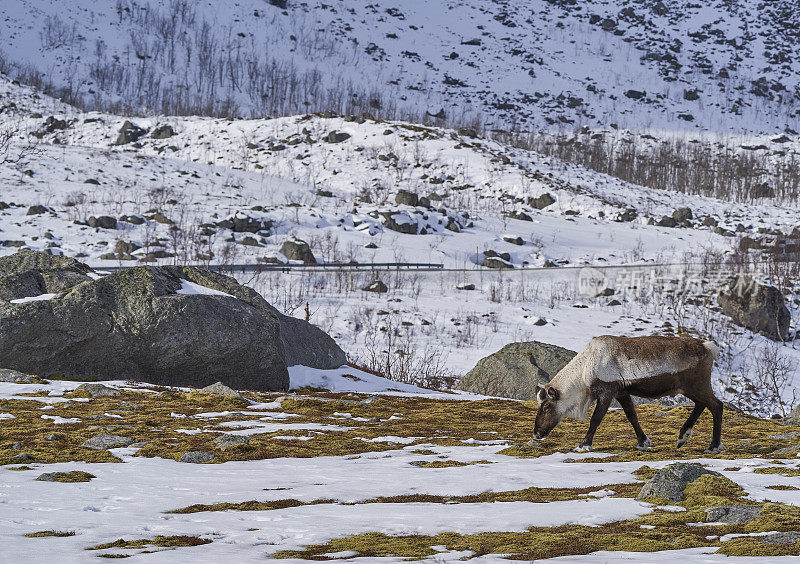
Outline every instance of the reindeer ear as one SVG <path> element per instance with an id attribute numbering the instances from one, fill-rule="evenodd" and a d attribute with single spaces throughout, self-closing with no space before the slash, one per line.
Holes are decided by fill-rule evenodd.
<path id="1" fill-rule="evenodd" d="M 548 398 L 552 401 L 556 401 L 558 400 L 560 396 L 560 392 L 556 389 L 554 387 L 550 387 L 548 388 L 547 389 L 547 394 Z"/>
<path id="2" fill-rule="evenodd" d="M 537 385 L 536 396 L 538 402 L 541 403 L 546 400 L 546 393 L 545 388 L 541 385 Z"/>

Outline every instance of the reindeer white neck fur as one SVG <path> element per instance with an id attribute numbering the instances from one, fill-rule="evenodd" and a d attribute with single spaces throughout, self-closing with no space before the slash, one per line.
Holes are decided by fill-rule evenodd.
<path id="1" fill-rule="evenodd" d="M 556 409 L 560 417 L 566 416 L 583 421 L 588 420 L 588 411 L 593 401 L 590 392 L 590 388 L 595 381 L 612 382 L 621 382 L 624 387 L 634 381 L 666 374 L 674 374 L 693 367 L 703 359 L 692 355 L 686 356 L 670 350 L 648 350 L 644 351 L 627 348 L 625 341 L 609 336 L 602 336 L 592 339 L 582 351 L 578 354 L 548 383 L 560 392 L 560 397 L 556 404 Z M 716 359 L 719 353 L 713 342 L 704 342 L 704 347 Z"/>

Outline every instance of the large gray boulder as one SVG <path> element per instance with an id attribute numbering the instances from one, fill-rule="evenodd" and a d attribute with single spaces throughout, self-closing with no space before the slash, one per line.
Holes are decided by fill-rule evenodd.
<path id="1" fill-rule="evenodd" d="M 506 397 L 523 400 L 530 400 L 535 398 L 537 384 L 546 383 L 562 369 L 577 353 L 561 347 L 536 341 L 510 343 L 497 352 L 480 360 L 457 384 L 458 389 L 480 394 Z"/>
<path id="2" fill-rule="evenodd" d="M 289 260 L 295 260 L 300 261 L 305 264 L 317 264 L 317 261 L 312 252 L 309 245 L 305 241 L 297 240 L 292 241 L 290 240 L 284 242 L 279 251 Z"/>
<path id="3" fill-rule="evenodd" d="M 74 259 L 26 249 L 22 249 L 15 254 L 0 258 L 0 301 L 39 296 L 45 294 L 60 293 L 82 282 L 90 281 L 88 274 L 92 270 L 88 266 Z"/>
<path id="4" fill-rule="evenodd" d="M 742 524 L 757 519 L 760 515 L 762 510 L 762 506 L 739 505 L 722 506 L 710 507 L 705 510 L 707 522 L 719 522 L 737 524 Z"/>
<path id="5" fill-rule="evenodd" d="M 749 276 L 741 274 L 737 276 L 731 283 L 728 289 L 720 293 L 718 300 L 723 313 L 729 317 L 737 324 L 776 341 L 782 341 L 786 336 L 789 328 L 790 314 L 785 304 L 784 297 L 776 287 L 759 284 Z"/>
<path id="6" fill-rule="evenodd" d="M 642 488 L 636 499 L 659 498 L 664 498 L 671 501 L 677 502 L 684 500 L 684 491 L 687 485 L 693 482 L 703 475 L 708 474 L 716 476 L 722 476 L 717 472 L 709 470 L 698 464 L 681 462 L 668 465 L 659 470 L 655 474 Z"/>
<path id="7" fill-rule="evenodd" d="M 205 269 L 192 267 L 131 267 L 97 279 L 90 277 L 51 299 L 14 303 L 9 300 L 32 294 L 28 288 L 0 297 L 0 366 L 44 376 L 55 373 L 83 379 L 130 379 L 165 385 L 207 386 L 222 380 L 236 389 L 285 390 L 289 385 L 287 366 L 298 364 L 320 368 L 334 368 L 346 363 L 346 355 L 327 334 L 307 322 L 282 315 L 256 292 L 233 279 Z M 219 292 L 206 294 L 204 288 Z"/>

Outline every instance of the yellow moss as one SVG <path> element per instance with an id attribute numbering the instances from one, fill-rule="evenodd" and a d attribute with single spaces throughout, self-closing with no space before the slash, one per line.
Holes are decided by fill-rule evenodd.
<path id="1" fill-rule="evenodd" d="M 717 552 L 729 556 L 752 556 L 756 557 L 800 555 L 800 543 L 779 544 L 767 543 L 757 537 L 739 537 L 723 543 Z"/>
<path id="2" fill-rule="evenodd" d="M 745 492 L 742 487 L 726 477 L 708 474 L 704 474 L 686 486 L 684 490 L 684 499 L 681 504 L 687 507 L 706 507 L 735 504 L 750 504 L 755 503 L 744 498 Z"/>
<path id="3" fill-rule="evenodd" d="M 47 531 L 42 531 L 27 533 L 24 535 L 29 538 L 56 537 L 67 537 L 74 536 L 76 533 L 73 531 L 67 531 L 45 530 Z"/>
<path id="4" fill-rule="evenodd" d="M 197 546 L 211 543 L 213 541 L 193 536 L 182 535 L 172 536 L 159 536 L 152 539 L 141 539 L 126 541 L 125 539 L 121 539 L 87 548 L 86 550 L 100 550 L 113 548 L 128 549 L 135 549 L 144 548 L 148 546 L 167 547 L 186 547 Z"/>
<path id="5" fill-rule="evenodd" d="M 57 472 L 52 474 L 53 479 L 52 481 L 67 483 L 88 482 L 96 476 L 87 472 L 81 471 L 71 471 L 67 472 Z M 48 479 L 43 481 L 49 481 Z"/>
<path id="6" fill-rule="evenodd" d="M 754 469 L 754 473 L 763 474 L 778 474 L 789 477 L 793 477 L 800 476 L 800 468 L 771 467 L 760 467 Z"/>

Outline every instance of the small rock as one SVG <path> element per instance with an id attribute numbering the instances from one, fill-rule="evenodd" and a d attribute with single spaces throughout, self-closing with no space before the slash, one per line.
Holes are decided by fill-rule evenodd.
<path id="1" fill-rule="evenodd" d="M 21 450 L 23 447 L 22 443 L 18 441 L 12 444 L 11 448 L 15 450 Z"/>
<path id="2" fill-rule="evenodd" d="M 518 236 L 516 237 L 508 236 L 504 236 L 503 239 L 504 241 L 515 245 L 520 246 L 524 245 L 524 241 L 522 237 Z"/>
<path id="3" fill-rule="evenodd" d="M 247 445 L 250 443 L 250 439 L 244 436 L 227 434 L 224 434 L 214 439 L 213 444 L 222 450 L 239 445 Z"/>
<path id="4" fill-rule="evenodd" d="M 102 384 L 94 383 L 84 383 L 77 387 L 76 390 L 81 390 L 86 392 L 91 398 L 108 397 L 112 397 L 120 395 L 119 391 L 113 388 L 111 388 Z"/>
<path id="5" fill-rule="evenodd" d="M 13 455 L 13 460 L 20 462 L 28 462 L 36 460 L 30 455 L 26 453 L 21 453 L 14 456 Z"/>
<path id="6" fill-rule="evenodd" d="M 540 210 L 545 208 L 555 203 L 556 201 L 554 197 L 550 193 L 546 193 L 534 198 L 529 198 L 529 204 L 533 207 Z"/>
<path id="7" fill-rule="evenodd" d="M 773 434 L 769 436 L 770 439 L 777 440 L 790 440 L 800 438 L 800 432 L 789 432 L 783 433 Z"/>
<path id="8" fill-rule="evenodd" d="M 151 134 L 151 138 L 156 139 L 163 139 L 171 137 L 175 135 L 174 129 L 170 125 L 164 124 L 155 127 Z"/>
<path id="9" fill-rule="evenodd" d="M 754 520 L 760 516 L 762 508 L 761 506 L 732 505 L 728 506 L 723 506 L 711 507 L 706 509 L 706 522 L 722 522 L 726 523 L 739 524 Z"/>
<path id="10" fill-rule="evenodd" d="M 180 457 L 179 461 L 185 463 L 191 463 L 200 464 L 210 462 L 216 458 L 214 454 L 209 452 L 201 451 L 189 451 L 184 454 Z"/>
<path id="11" fill-rule="evenodd" d="M 37 379 L 34 377 L 14 370 L 6 369 L 0 369 L 0 382 L 24 384 L 36 383 Z"/>
<path id="12" fill-rule="evenodd" d="M 237 391 L 227 386 L 221 382 L 217 382 L 213 384 L 205 387 L 198 390 L 198 392 L 205 394 L 211 394 L 218 395 L 226 397 L 231 397 L 242 398 L 243 396 Z"/>
<path id="13" fill-rule="evenodd" d="M 793 544 L 800 541 L 800 532 L 796 531 L 792 531 L 788 532 L 775 532 L 758 538 L 763 542 L 773 544 Z"/>
<path id="14" fill-rule="evenodd" d="M 366 286 L 362 288 L 362 291 L 378 293 L 384 293 L 388 292 L 388 288 L 386 284 L 379 280 L 375 280 Z"/>
<path id="15" fill-rule="evenodd" d="M 680 224 L 692 219 L 693 217 L 692 210 L 687 207 L 683 207 L 675 210 L 672 215 L 673 219 Z"/>
<path id="16" fill-rule="evenodd" d="M 117 227 L 117 222 L 116 218 L 109 216 L 102 216 L 96 217 L 91 215 L 87 221 L 88 226 L 93 228 L 116 229 Z"/>
<path id="17" fill-rule="evenodd" d="M 53 433 L 46 436 L 44 440 L 51 441 L 60 441 L 66 439 L 65 435 L 58 433 Z"/>
<path id="18" fill-rule="evenodd" d="M 406 205 L 410 206 L 415 207 L 419 204 L 419 199 L 418 195 L 410 191 L 400 189 L 395 198 L 395 202 L 402 205 Z"/>
<path id="19" fill-rule="evenodd" d="M 142 136 L 146 133 L 146 130 L 129 121 L 126 120 L 120 130 L 114 145 L 121 145 L 137 141 Z"/>
<path id="20" fill-rule="evenodd" d="M 43 473 L 36 478 L 36 481 L 41 481 L 54 482 L 56 481 L 55 474 L 56 473 Z"/>
<path id="21" fill-rule="evenodd" d="M 459 290 L 470 291 L 475 290 L 476 287 L 475 284 L 467 284 L 456 286 L 456 289 Z"/>
<path id="22" fill-rule="evenodd" d="M 673 463 L 657 471 L 654 475 L 642 488 L 636 499 L 655 498 L 664 498 L 676 502 L 683 500 L 683 493 L 686 486 L 705 474 L 710 474 L 716 476 L 722 476 L 717 472 L 708 470 L 698 464 L 688 463 Z"/>
<path id="23" fill-rule="evenodd" d="M 312 252 L 309 245 L 305 241 L 299 240 L 295 240 L 293 241 L 285 241 L 280 248 L 280 253 L 284 255 L 289 260 L 295 260 L 300 261 L 305 264 L 317 264 L 317 261 Z"/>
<path id="24" fill-rule="evenodd" d="M 82 445 L 82 447 L 94 450 L 106 450 L 111 448 L 126 447 L 134 443 L 133 439 L 116 435 L 98 434 L 85 441 Z"/>
<path id="25" fill-rule="evenodd" d="M 322 138 L 324 141 L 330 143 L 339 143 L 344 141 L 350 138 L 351 136 L 349 133 L 332 131 L 326 136 Z"/>
<path id="26" fill-rule="evenodd" d="M 51 210 L 45 206 L 41 205 L 33 205 L 35 206 L 30 206 L 28 210 L 26 215 L 36 215 L 46 213 Z"/>

